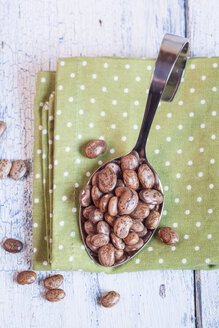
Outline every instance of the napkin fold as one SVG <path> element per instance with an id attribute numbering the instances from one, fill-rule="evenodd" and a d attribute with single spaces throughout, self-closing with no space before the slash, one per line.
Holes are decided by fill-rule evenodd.
<path id="1" fill-rule="evenodd" d="M 164 190 L 165 201 L 163 215 L 159 225 L 173 227 L 180 235 L 180 242 L 172 246 L 165 245 L 155 235 L 142 251 L 127 263 L 117 268 L 104 268 L 92 262 L 85 249 L 80 236 L 79 225 L 79 192 L 87 182 L 92 172 L 105 162 L 115 157 L 125 154 L 132 149 L 136 142 L 144 111 L 147 94 L 155 61 L 151 59 L 104 57 L 96 58 L 77 57 L 59 59 L 56 72 L 38 72 L 34 109 L 35 121 L 34 156 L 33 227 L 33 240 L 34 244 L 33 263 L 34 270 L 77 270 L 112 273 L 157 269 L 215 269 L 219 267 L 218 168 L 218 142 L 219 62 L 219 58 L 189 58 L 186 73 L 173 103 L 161 102 L 152 125 L 147 146 L 147 152 L 149 161 L 160 177 Z M 85 157 L 84 149 L 87 142 L 98 138 L 106 140 L 108 152 L 95 159 L 89 159 Z"/>

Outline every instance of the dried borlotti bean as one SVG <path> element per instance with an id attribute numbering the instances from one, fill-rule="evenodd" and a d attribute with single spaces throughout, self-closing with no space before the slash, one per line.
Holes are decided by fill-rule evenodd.
<path id="1" fill-rule="evenodd" d="M 91 190 L 91 194 L 92 200 L 95 206 L 99 208 L 99 205 L 100 199 L 103 194 L 96 185 L 94 186 L 93 186 Z"/>
<path id="2" fill-rule="evenodd" d="M 145 220 L 145 224 L 146 228 L 153 230 L 159 225 L 160 215 L 160 213 L 154 210 L 152 210 L 149 215 Z"/>
<path id="3" fill-rule="evenodd" d="M 104 216 L 104 218 L 108 224 L 112 227 L 113 227 L 116 219 L 116 217 L 113 217 L 108 214 L 110 213 L 105 213 Z"/>
<path id="4" fill-rule="evenodd" d="M 101 301 L 101 305 L 107 308 L 114 306 L 119 302 L 120 298 L 120 294 L 114 291 L 112 291 L 108 292 L 105 296 L 103 296 Z"/>
<path id="5" fill-rule="evenodd" d="M 0 180 L 6 178 L 8 175 L 11 169 L 12 163 L 8 160 L 0 160 Z"/>
<path id="6" fill-rule="evenodd" d="M 125 249 L 123 249 L 127 252 L 130 252 L 139 250 L 143 245 L 144 243 L 142 239 L 143 238 L 139 238 L 139 240 L 136 244 L 132 245 L 126 245 Z"/>
<path id="7" fill-rule="evenodd" d="M 118 197 L 114 196 L 110 198 L 108 206 L 108 213 L 112 216 L 116 216 L 118 213 Z"/>
<path id="8" fill-rule="evenodd" d="M 112 169 L 108 167 L 107 169 L 107 167 L 105 168 L 99 172 L 99 187 L 102 192 L 105 193 L 112 191 L 115 187 L 117 182 L 117 176 Z"/>
<path id="9" fill-rule="evenodd" d="M 114 232 L 116 236 L 123 239 L 124 238 L 129 234 L 129 231 L 133 223 L 133 222 L 130 216 L 126 215 L 125 215 L 118 217 L 115 222 L 113 228 Z"/>
<path id="10" fill-rule="evenodd" d="M 137 206 L 134 211 L 130 214 L 132 218 L 137 219 L 144 219 L 149 215 L 150 211 L 150 210 L 147 204 L 144 203 L 139 201 L 138 205 Z"/>
<path id="11" fill-rule="evenodd" d="M 91 241 L 92 245 L 94 245 L 96 247 L 101 247 L 108 244 L 110 239 L 108 234 L 98 233 L 100 234 L 96 234 L 92 236 Z"/>
<path id="12" fill-rule="evenodd" d="M 162 193 L 157 190 L 153 189 L 144 189 L 140 191 L 139 196 L 141 200 L 147 204 L 155 205 L 160 204 L 163 202 L 163 197 Z"/>
<path id="13" fill-rule="evenodd" d="M 20 252 L 23 248 L 23 243 L 20 241 L 15 239 L 9 238 L 5 240 L 3 244 L 3 248 L 8 252 L 12 253 L 16 253 Z"/>
<path id="14" fill-rule="evenodd" d="M 46 294 L 46 299 L 51 302 L 56 302 L 62 300 L 66 295 L 64 291 L 65 290 L 59 289 L 53 289 L 49 290 Z"/>
<path id="15" fill-rule="evenodd" d="M 99 221 L 97 224 L 96 229 L 98 234 L 102 233 L 103 234 L 110 234 L 110 227 L 108 223 L 104 221 Z"/>
<path id="16" fill-rule="evenodd" d="M 98 248 L 98 246 L 94 246 L 91 242 L 91 238 L 93 237 L 93 234 L 89 234 L 86 238 L 86 245 L 95 253 L 99 252 L 98 251 L 99 246 Z"/>
<path id="17" fill-rule="evenodd" d="M 100 264 L 107 267 L 112 266 L 114 265 L 115 261 L 115 249 L 112 244 L 108 243 L 108 244 L 99 248 L 98 253 L 98 257 Z"/>
<path id="18" fill-rule="evenodd" d="M 89 214 L 89 220 L 93 223 L 95 224 L 96 223 L 102 220 L 103 218 L 103 213 L 98 209 L 95 208 L 91 210 Z"/>
<path id="19" fill-rule="evenodd" d="M 139 182 L 138 177 L 135 171 L 133 170 L 126 170 L 124 171 L 123 172 L 123 179 L 126 186 L 127 187 L 128 187 L 132 189 L 137 190 L 139 187 Z"/>
<path id="20" fill-rule="evenodd" d="M 148 232 L 146 227 L 144 227 L 144 228 L 141 232 L 137 232 L 139 237 L 145 237 L 147 233 Z"/>
<path id="21" fill-rule="evenodd" d="M 85 149 L 86 156 L 91 159 L 95 158 L 102 154 L 106 151 L 106 146 L 107 148 L 106 142 L 103 140 L 93 140 L 88 143 Z"/>
<path id="22" fill-rule="evenodd" d="M 140 158 L 138 152 L 136 150 L 132 150 L 130 154 L 134 155 L 137 159 L 140 165 Z"/>
<path id="23" fill-rule="evenodd" d="M 97 185 L 98 185 L 98 178 L 99 172 L 97 172 L 93 175 L 92 180 L 92 186 Z"/>
<path id="24" fill-rule="evenodd" d="M 142 186 L 145 188 L 149 189 L 152 188 L 155 182 L 155 179 L 153 171 L 151 170 L 147 164 L 142 164 L 138 169 L 138 176 Z"/>
<path id="25" fill-rule="evenodd" d="M 91 205 L 85 208 L 84 209 L 82 213 L 83 213 L 83 217 L 86 219 L 89 219 L 89 215 L 92 210 L 95 209 L 95 206 Z"/>
<path id="26" fill-rule="evenodd" d="M 122 194 L 119 199 L 118 203 L 118 207 L 120 214 L 129 214 L 133 212 L 137 206 L 138 204 L 138 195 L 136 191 L 132 189 L 129 189 L 123 193 Z"/>
<path id="27" fill-rule="evenodd" d="M 108 205 L 108 204 L 110 200 L 113 196 L 113 194 L 112 193 L 108 193 L 108 194 L 103 195 L 100 200 L 99 204 L 99 208 L 101 212 L 105 213 L 107 211 Z"/>
<path id="28" fill-rule="evenodd" d="M 133 231 L 137 233 L 142 232 L 144 229 L 145 228 L 143 223 L 139 220 L 133 220 L 133 223 L 131 227 L 131 231 Z"/>
<path id="29" fill-rule="evenodd" d="M 121 169 L 119 165 L 115 163 L 108 163 L 106 166 L 106 168 L 109 168 L 118 176 L 116 177 L 120 176 L 121 172 Z"/>
<path id="30" fill-rule="evenodd" d="M 80 204 L 84 207 L 86 207 L 90 205 L 91 203 L 91 187 L 90 185 L 86 185 L 82 190 L 79 197 Z"/>
<path id="31" fill-rule="evenodd" d="M 131 246 L 137 244 L 139 240 L 139 237 L 137 233 L 135 232 L 131 232 L 127 235 L 128 236 L 124 238 L 125 244 Z"/>
<path id="32" fill-rule="evenodd" d="M 97 229 L 96 225 L 89 220 L 84 223 L 84 228 L 87 234 L 95 234 L 97 230 Z M 99 221 L 98 224 L 101 222 L 102 222 L 104 221 Z"/>
<path id="33" fill-rule="evenodd" d="M 116 187 L 115 191 L 115 195 L 118 197 L 120 197 L 124 192 L 129 190 L 129 188 L 124 186 L 118 186 L 120 187 Z"/>
<path id="34" fill-rule="evenodd" d="M 123 259 L 124 255 L 124 250 L 122 249 L 116 249 L 116 247 L 114 252 L 115 254 L 115 260 L 117 261 Z"/>
<path id="35" fill-rule="evenodd" d="M 36 279 L 36 273 L 33 271 L 23 271 L 18 274 L 17 279 L 18 284 L 22 285 L 29 284 L 27 285 L 34 283 Z"/>
<path id="36" fill-rule="evenodd" d="M 117 236 L 116 235 L 114 232 L 111 232 L 111 240 L 113 244 L 116 249 L 123 250 L 125 248 L 125 244 L 123 240 Z"/>
<path id="37" fill-rule="evenodd" d="M 130 153 L 131 154 L 125 155 L 127 156 L 122 157 L 121 162 L 121 167 L 123 171 L 128 169 L 133 170 L 137 169 L 139 165 L 138 158 L 137 160 L 136 156 Z"/>
<path id="38" fill-rule="evenodd" d="M 23 177 L 24 177 L 27 171 L 27 167 L 25 161 L 21 160 L 17 160 L 13 162 L 12 165 L 10 172 L 10 177 L 15 180 L 19 180 Z"/>
<path id="39" fill-rule="evenodd" d="M 50 289 L 50 290 L 59 288 L 62 284 L 64 280 L 64 279 L 63 275 L 59 274 L 55 274 L 57 275 L 54 275 L 44 279 L 44 284 L 45 288 Z"/>
<path id="40" fill-rule="evenodd" d="M 163 227 L 159 229 L 158 234 L 159 238 L 166 244 L 168 245 L 177 244 L 175 243 L 179 242 L 179 236 L 177 232 L 173 229 L 169 227 Z"/>

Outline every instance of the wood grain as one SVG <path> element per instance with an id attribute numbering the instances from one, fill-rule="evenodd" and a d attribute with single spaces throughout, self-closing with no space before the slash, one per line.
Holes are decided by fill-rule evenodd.
<path id="1" fill-rule="evenodd" d="M 200 278 L 201 276 L 201 286 L 202 306 L 202 315 L 203 327 L 214 328 L 218 328 L 219 326 L 219 270 L 214 270 L 216 271 L 201 271 Z"/>
<path id="2" fill-rule="evenodd" d="M 67 328 L 104 327 L 108 328 L 119 327 L 133 328 L 140 327 L 161 327 L 165 328 L 174 327 L 195 327 L 194 310 L 194 306 L 191 301 L 193 296 L 193 281 L 189 272 L 171 271 L 167 276 L 166 271 L 161 272 L 157 271 L 149 271 L 146 276 L 144 272 L 126 274 L 114 275 L 109 276 L 105 274 L 87 274 L 79 272 L 62 272 L 65 278 L 62 288 L 66 291 L 66 298 L 58 303 L 52 304 L 45 300 L 45 294 L 46 290 L 43 286 L 43 279 L 49 275 L 49 272 L 38 273 L 37 281 L 33 284 L 28 286 L 23 286 L 19 285 L 15 282 L 16 274 L 0 272 L 1 290 L 0 302 L 1 310 L 1 325 L 7 323 L 4 327 L 28 328 L 32 327 L 61 328 Z M 97 303 L 102 293 L 113 289 L 121 294 L 120 302 L 114 308 L 108 309 L 102 307 Z M 160 286 L 165 286 L 165 292 L 161 295 L 159 294 Z M 8 311 L 10 307 L 10 316 Z"/>
<path id="3" fill-rule="evenodd" d="M 188 26 L 188 37 L 190 38 L 191 46 L 191 54 L 194 56 L 219 56 L 219 21 L 218 17 L 219 7 L 219 2 L 215 0 L 210 1 L 202 0 L 188 0 L 188 12 L 186 25 Z M 197 326 L 198 328 L 202 327 L 215 328 L 219 327 L 219 270 L 215 270 L 213 271 L 201 271 L 195 274 L 196 286 L 196 302 Z"/>
<path id="4" fill-rule="evenodd" d="M 32 167 L 33 153 L 33 106 L 35 90 L 36 74 L 39 70 L 55 70 L 58 57 L 63 56 L 102 56 L 107 55 L 148 57 L 156 56 L 164 32 L 171 32 L 183 35 L 185 26 L 184 22 L 183 1 L 163 0 L 158 2 L 138 0 L 134 2 L 130 0 L 121 0 L 114 3 L 110 0 L 103 1 L 93 0 L 88 2 L 84 0 L 64 1 L 50 1 L 18 0 L 13 2 L 0 1 L 0 10 L 2 21 L 1 81 L 4 88 L 0 88 L 1 119 L 7 122 L 8 129 L 0 144 L 1 157 L 9 159 L 27 159 L 30 163 L 30 172 Z M 22 240 L 26 243 L 26 251 L 19 255 L 19 260 L 12 258 L 9 262 L 4 253 L 0 251 L 1 258 L 0 269 L 15 269 L 19 266 L 30 266 L 32 247 L 32 175 L 30 174 L 27 180 L 16 182 L 6 179 L 0 182 L 0 216 L 2 220 L 0 231 L 0 238 L 12 236 Z M 102 21 L 101 26 L 98 19 Z"/>
<path id="5" fill-rule="evenodd" d="M 1 158 L 14 159 L 27 159 L 32 167 L 33 153 L 33 107 L 36 72 L 40 70 L 55 70 L 57 58 L 61 56 L 101 56 L 106 55 L 148 57 L 156 57 L 163 33 L 168 32 L 185 35 L 185 21 L 184 0 L 147 0 L 120 0 L 116 1 L 84 0 L 63 1 L 53 0 L 15 0 L 13 2 L 1 0 L 0 5 L 0 15 L 1 21 L 0 32 L 1 38 L 0 69 L 0 118 L 8 123 L 8 131 L 0 142 L 0 150 Z M 104 327 L 108 328 L 117 326 L 134 327 L 195 327 L 194 312 L 194 296 L 193 273 L 189 271 L 159 271 L 123 274 L 119 275 L 87 274 L 79 272 L 63 272 L 65 279 L 64 288 L 67 293 L 66 300 L 56 304 L 50 304 L 43 299 L 44 289 L 39 282 L 50 273 L 39 272 L 37 282 L 30 286 L 18 286 L 13 280 L 15 273 L 10 270 L 19 271 L 31 267 L 32 245 L 32 171 L 27 179 L 16 183 L 8 179 L 0 182 L 0 241 L 6 236 L 23 240 L 27 247 L 18 256 L 8 255 L 0 248 L 0 270 L 5 270 L 0 275 L 0 317 L 2 327 L 54 327 Z M 218 4 L 213 0 L 206 10 L 206 1 L 189 1 L 188 9 L 187 31 L 192 42 L 192 53 L 196 55 L 218 54 L 218 44 L 216 40 L 218 33 L 214 36 L 214 25 L 218 27 L 217 12 Z M 205 327 L 215 327 L 218 319 L 218 295 L 216 291 L 218 284 L 218 276 L 216 272 L 201 272 L 202 291 L 203 313 L 207 315 L 203 322 Z M 110 289 L 114 289 L 121 293 L 121 300 L 117 307 L 110 309 L 102 309 L 95 300 L 101 292 Z M 205 13 L 211 14 L 211 21 L 206 32 Z M 208 320 L 210 314 L 215 316 Z"/>
<path id="6" fill-rule="evenodd" d="M 191 56 L 219 56 L 219 20 L 218 16 L 219 8 L 219 2 L 216 0 L 206 1 L 208 0 L 186 0 L 187 5 L 188 9 L 187 22 L 187 26 L 188 36 L 190 40 L 191 44 Z"/>

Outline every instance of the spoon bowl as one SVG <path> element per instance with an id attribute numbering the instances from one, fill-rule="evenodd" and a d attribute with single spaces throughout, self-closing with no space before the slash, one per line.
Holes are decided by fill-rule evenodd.
<path id="1" fill-rule="evenodd" d="M 84 224 L 87 220 L 83 217 L 83 211 L 85 207 L 80 206 L 80 218 L 79 223 L 81 235 L 83 242 L 85 246 L 86 250 L 93 261 L 97 264 L 103 266 L 99 263 L 97 253 L 95 253 L 87 246 L 86 242 L 86 238 L 87 234 L 84 228 Z M 146 235 L 142 237 L 143 241 L 143 243 L 142 247 L 135 251 L 129 253 L 131 253 L 131 254 L 127 256 L 127 259 L 121 263 L 115 263 L 112 267 L 116 267 L 121 265 L 127 262 L 134 256 L 138 254 L 146 245 L 151 239 L 155 233 L 156 229 L 152 230 L 148 229 Z M 94 176 L 109 164 L 112 163 L 118 163 L 124 157 L 130 154 L 132 154 L 132 151 L 125 155 L 120 157 L 115 158 L 105 163 L 94 172 L 88 181 L 87 186 L 92 186 L 92 180 Z M 163 188 L 160 180 L 155 170 L 151 167 L 150 163 L 145 158 L 140 159 L 149 166 L 153 172 L 154 176 L 155 176 L 156 186 L 156 190 L 160 191 L 163 195 Z M 160 206 L 158 210 L 160 214 L 160 218 L 162 216 L 164 201 L 159 205 Z"/>
<path id="2" fill-rule="evenodd" d="M 107 162 L 97 169 L 90 178 L 85 188 L 90 193 L 92 186 L 96 185 L 98 174 L 112 163 L 116 164 L 115 167 L 123 165 L 124 159 L 130 157 L 139 164 L 133 169 L 135 171 L 143 165 L 149 173 L 149 177 L 153 175 L 153 183 L 151 187 L 139 185 L 134 192 L 130 187 L 132 195 L 137 195 L 136 191 L 138 192 L 141 200 L 146 203 L 150 210 L 154 214 L 159 215 L 159 221 L 163 211 L 164 202 L 162 185 L 158 175 L 146 158 L 146 144 L 151 125 L 158 106 L 160 101 L 172 101 L 178 89 L 186 63 L 189 46 L 188 40 L 182 37 L 170 34 L 166 34 L 163 39 L 155 65 L 150 87 L 142 124 L 137 142 L 133 150 L 125 155 L 113 159 Z M 140 237 L 138 247 L 125 246 L 125 256 L 120 260 L 103 265 L 98 257 L 98 248 L 89 242 L 87 238 L 88 235 L 84 227 L 88 217 L 85 218 L 84 213 L 85 207 L 81 206 L 79 222 L 82 239 L 86 249 L 92 260 L 98 265 L 116 267 L 125 263 L 131 259 L 143 249 L 153 236 L 157 227 L 150 226 L 146 233 Z M 106 186 L 109 195 L 107 201 L 115 195 L 111 195 L 110 184 L 114 185 L 112 189 L 114 190 L 123 170 L 116 171 L 117 178 L 115 183 L 108 178 Z M 120 212 L 116 214 L 116 217 L 125 216 L 124 214 L 132 215 L 132 211 L 122 213 Z M 162 200 L 153 199 L 153 193 L 157 194 Z M 147 199 L 148 194 L 152 195 L 149 202 Z M 100 196 L 94 206 L 99 203 Z M 115 172 L 111 175 L 115 178 Z M 95 210 L 92 206 L 90 210 Z M 84 188 L 82 192 L 86 193 Z M 107 239 L 106 244 L 110 241 Z M 120 196 L 119 201 L 122 201 Z M 131 198 L 130 205 L 133 199 Z"/>

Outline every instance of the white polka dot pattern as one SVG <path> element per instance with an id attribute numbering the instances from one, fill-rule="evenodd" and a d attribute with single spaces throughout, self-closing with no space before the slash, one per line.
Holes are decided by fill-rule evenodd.
<path id="1" fill-rule="evenodd" d="M 73 61 L 67 58 L 59 61 L 59 73 L 57 77 L 57 91 L 53 98 L 57 100 L 56 108 L 53 113 L 50 105 L 44 106 L 44 98 L 39 99 L 38 108 L 48 109 L 48 126 L 39 119 L 36 124 L 36 130 L 51 148 L 55 147 L 55 155 L 52 161 L 44 145 L 37 143 L 35 159 L 46 164 L 49 172 L 54 175 L 54 183 L 58 188 L 48 188 L 48 194 L 52 196 L 55 203 L 49 214 L 49 220 L 55 224 L 56 234 L 46 236 L 45 245 L 51 244 L 49 248 L 53 254 L 53 269 L 62 264 L 67 269 L 99 270 L 89 259 L 81 242 L 77 222 L 79 212 L 78 201 L 79 192 L 97 168 L 109 159 L 128 152 L 133 146 L 140 128 L 148 87 L 153 69 L 154 61 L 137 62 L 122 58 L 119 66 L 116 59 L 99 58 L 101 65 L 97 65 L 89 58 L 83 58 Z M 180 243 L 168 248 L 154 237 L 139 255 L 125 267 L 127 271 L 148 268 L 190 268 L 194 263 L 198 266 L 206 268 L 215 262 L 213 248 L 217 245 L 214 225 L 216 213 L 214 198 L 215 191 L 218 190 L 218 183 L 215 178 L 218 160 L 215 150 L 218 143 L 217 132 L 218 82 L 212 78 L 217 70 L 218 65 L 212 57 L 207 65 L 201 65 L 198 59 L 190 59 L 184 82 L 181 86 L 176 98 L 172 103 L 160 102 L 150 133 L 147 149 L 148 157 L 161 178 L 165 199 L 165 206 L 161 226 L 167 225 L 177 230 L 180 236 Z M 83 144 L 92 139 L 106 140 L 108 146 L 106 154 L 92 160 L 85 158 L 83 152 Z M 47 186 L 49 178 L 45 179 L 40 166 L 34 173 L 34 178 L 37 184 L 44 182 L 43 186 Z M 42 195 L 35 192 L 33 199 L 35 211 L 39 210 L 43 203 Z M 35 237 L 40 234 L 42 223 L 35 214 L 33 224 Z M 50 75 L 42 72 L 39 82 L 44 89 L 50 82 Z M 50 261 L 44 253 L 40 265 L 49 269 Z M 56 125 L 54 138 L 49 128 L 49 122 Z M 39 243 L 34 244 L 35 253 L 41 248 Z M 203 247 L 204 240 L 210 247 Z M 144 258 L 147 250 L 147 262 Z M 117 271 L 123 270 L 123 265 Z"/>

